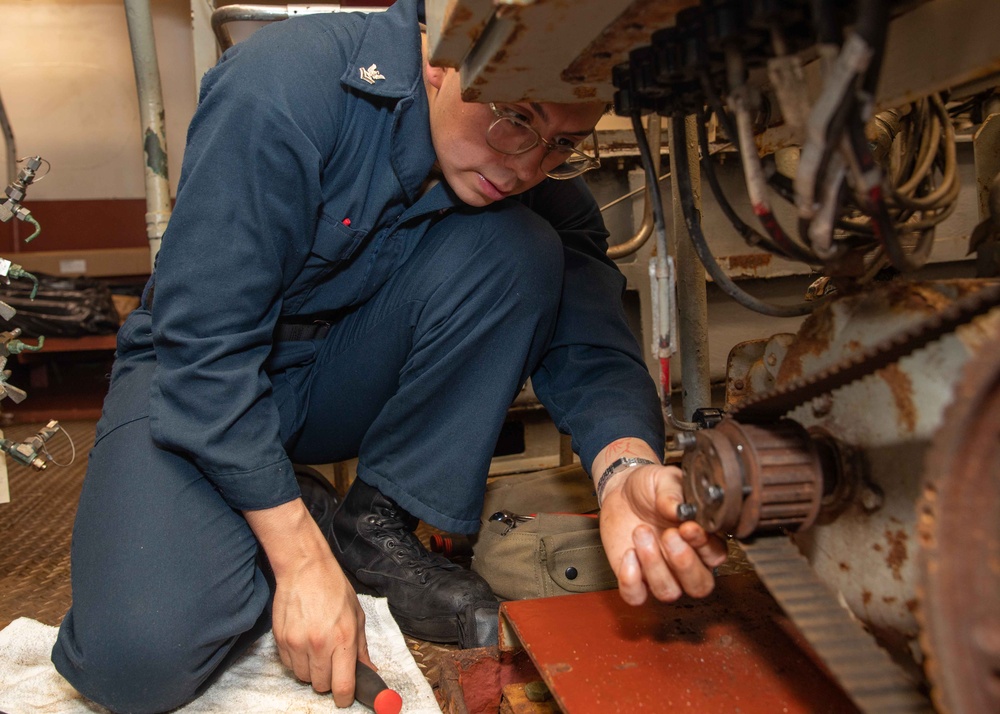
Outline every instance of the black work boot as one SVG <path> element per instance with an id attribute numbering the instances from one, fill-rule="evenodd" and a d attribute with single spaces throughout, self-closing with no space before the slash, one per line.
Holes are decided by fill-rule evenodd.
<path id="1" fill-rule="evenodd" d="M 357 591 L 387 598 L 389 609 L 403 633 L 420 639 L 443 643 L 457 643 L 464 647 L 479 647 L 497 644 L 498 602 L 487 583 L 477 574 L 425 549 L 413 532 L 419 521 L 370 485 L 357 478 L 334 517 L 332 547 L 335 555 Z"/>

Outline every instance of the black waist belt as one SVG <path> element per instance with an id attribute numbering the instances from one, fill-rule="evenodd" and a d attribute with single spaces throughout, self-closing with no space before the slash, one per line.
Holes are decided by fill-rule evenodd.
<path id="1" fill-rule="evenodd" d="M 303 341 L 323 339 L 329 332 L 331 325 L 326 322 L 317 321 L 310 323 L 278 323 L 274 335 L 274 341 Z"/>

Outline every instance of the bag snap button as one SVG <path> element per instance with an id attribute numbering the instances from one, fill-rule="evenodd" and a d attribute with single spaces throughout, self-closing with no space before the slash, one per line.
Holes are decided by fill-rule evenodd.
<path id="1" fill-rule="evenodd" d="M 565 574 L 566 578 L 570 580 L 575 580 L 578 575 L 578 570 L 574 567 L 571 566 L 566 569 Z"/>

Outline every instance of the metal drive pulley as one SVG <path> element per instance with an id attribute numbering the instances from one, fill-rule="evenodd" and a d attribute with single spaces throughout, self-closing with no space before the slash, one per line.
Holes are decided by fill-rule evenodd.
<path id="1" fill-rule="evenodd" d="M 683 466 L 687 499 L 694 511 L 687 514 L 711 532 L 729 534 L 742 539 L 756 533 L 808 528 L 818 516 L 824 488 L 824 477 L 819 446 L 804 428 L 788 419 L 771 426 L 744 425 L 728 417 L 714 428 L 686 434 L 682 444 L 685 448 Z"/>

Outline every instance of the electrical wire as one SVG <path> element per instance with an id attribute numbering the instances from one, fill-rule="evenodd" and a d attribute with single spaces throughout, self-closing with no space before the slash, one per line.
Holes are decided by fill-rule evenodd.
<path id="1" fill-rule="evenodd" d="M 852 32 L 826 73 L 823 89 L 810 114 L 795 184 L 800 236 L 823 258 L 834 258 L 835 227 L 845 226 L 839 215 L 846 186 L 852 187 L 857 206 L 870 217 L 871 231 L 895 265 L 900 264 L 901 250 L 896 237 L 895 223 L 882 188 L 882 173 L 864 136 L 864 126 L 872 111 L 873 96 L 882 62 L 889 21 L 889 4 L 883 0 L 861 0 Z M 833 8 L 818 1 L 813 8 L 821 43 L 829 47 L 833 38 Z"/>
<path id="2" fill-rule="evenodd" d="M 817 33 L 817 40 L 819 44 L 839 46 L 844 41 L 840 25 L 837 21 L 836 12 L 836 3 L 832 0 L 810 0 L 811 12 Z"/>
<path id="3" fill-rule="evenodd" d="M 697 116 L 697 128 L 702 170 L 718 205 L 733 227 L 749 247 L 762 248 L 773 254 L 786 259 L 802 259 L 798 256 L 790 256 L 776 244 L 768 238 L 745 223 L 732 206 L 725 194 L 718 179 L 710 153 L 704 112 L 700 109 Z"/>
<path id="4" fill-rule="evenodd" d="M 691 178 L 687 170 L 687 148 L 684 141 L 675 141 L 676 146 L 670 146 L 671 151 L 675 152 L 675 164 L 678 174 L 675 178 L 686 225 L 696 252 L 707 272 L 721 289 L 740 304 L 759 313 L 774 317 L 799 317 L 810 313 L 824 301 L 805 302 L 800 304 L 785 306 L 772 304 L 761 300 L 747 293 L 738 286 L 726 275 L 712 255 L 702 230 L 700 216 L 694 202 Z M 680 114 L 675 114 L 671 117 L 673 137 L 684 137 L 684 117 Z"/>
<path id="5" fill-rule="evenodd" d="M 933 95 L 930 102 L 935 114 L 930 132 L 921 132 L 926 136 L 939 137 L 935 149 L 926 151 L 928 158 L 921 162 L 919 169 L 909 180 L 894 189 L 891 196 L 893 203 L 914 210 L 925 210 L 940 209 L 957 197 L 958 184 L 957 175 L 957 152 L 953 125 L 944 104 L 939 95 Z M 917 195 L 917 189 L 927 178 L 940 153 L 943 153 L 943 170 L 941 180 L 938 187 L 923 195 Z M 939 130 L 943 123 L 944 131 Z"/>
<path id="6" fill-rule="evenodd" d="M 748 105 L 748 89 L 745 83 L 745 68 L 742 57 L 736 48 L 729 46 L 726 51 L 727 75 L 729 79 L 728 103 L 736 122 L 736 139 L 742 162 L 747 189 L 753 211 L 768 234 L 784 255 L 811 264 L 817 264 L 821 262 L 815 254 L 794 242 L 780 224 L 772 210 L 768 196 L 768 188 L 763 169 L 753 136 L 753 126 Z"/>
<path id="7" fill-rule="evenodd" d="M 854 33 L 862 39 L 872 50 L 872 56 L 868 66 L 863 74 L 861 89 L 867 96 L 874 96 L 885 50 L 890 14 L 890 2 L 886 0 L 861 0 L 857 17 L 854 27 Z"/>

